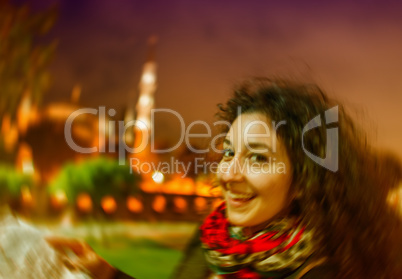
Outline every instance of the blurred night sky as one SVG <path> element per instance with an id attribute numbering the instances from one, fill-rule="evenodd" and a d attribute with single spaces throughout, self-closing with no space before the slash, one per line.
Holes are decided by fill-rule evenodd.
<path id="1" fill-rule="evenodd" d="M 154 34 L 159 38 L 156 51 L 156 60 L 158 64 L 158 89 L 156 93 L 156 107 L 174 109 L 183 116 L 187 125 L 194 120 L 204 120 L 212 122 L 217 103 L 225 101 L 235 83 L 246 77 L 276 75 L 317 82 L 329 95 L 338 99 L 359 112 L 357 120 L 363 122 L 373 142 L 394 151 L 402 158 L 402 93 L 402 3 L 398 1 L 304 1 L 206 0 L 202 1 L 180 0 L 151 0 L 147 1 L 125 0 L 116 1 L 104 0 L 47 0 L 34 3 L 36 8 L 45 7 L 52 3 L 59 3 L 59 18 L 51 35 L 59 40 L 59 45 L 52 65 L 53 87 L 46 97 L 48 102 L 69 100 L 73 85 L 79 83 L 82 87 L 81 103 L 85 105 L 121 109 L 131 102 L 135 105 L 142 66 L 146 58 L 148 37 Z M 163 134 L 177 135 L 178 123 L 160 119 L 158 124 Z"/>

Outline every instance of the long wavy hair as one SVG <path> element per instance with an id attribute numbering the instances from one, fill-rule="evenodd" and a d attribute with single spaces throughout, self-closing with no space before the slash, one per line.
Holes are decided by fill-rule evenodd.
<path id="1" fill-rule="evenodd" d="M 219 105 L 218 117 L 231 123 L 236 119 L 241 107 L 241 113 L 260 112 L 277 123 L 283 119 L 287 122 L 276 130 L 278 138 L 283 142 L 293 166 L 293 182 L 291 188 L 296 197 L 292 204 L 292 212 L 299 215 L 308 228 L 312 228 L 316 237 L 317 257 L 325 257 L 339 268 L 339 278 L 402 278 L 401 251 L 401 220 L 386 202 L 389 190 L 401 181 L 401 167 L 398 159 L 380 154 L 369 145 L 365 134 L 347 113 L 342 105 L 326 96 L 318 86 L 281 80 L 272 80 L 264 78 L 253 78 L 242 83 L 235 89 L 233 97 L 224 105 Z M 325 124 L 313 129 L 303 136 L 303 129 L 309 121 L 318 115 L 324 116 L 325 111 L 338 105 L 338 122 L 330 124 L 338 129 L 338 170 L 334 172 L 321 166 L 308 157 L 302 147 L 302 139 L 306 150 L 322 158 L 326 156 L 326 146 L 327 128 Z"/>

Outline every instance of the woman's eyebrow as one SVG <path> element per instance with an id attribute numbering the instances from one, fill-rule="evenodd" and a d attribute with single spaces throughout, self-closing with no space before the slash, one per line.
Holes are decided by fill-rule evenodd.
<path id="1" fill-rule="evenodd" d="M 266 152 L 271 151 L 271 147 L 264 143 L 254 142 L 250 142 L 246 143 L 246 145 L 248 148 L 254 149 L 257 149 L 261 151 L 261 149 Z"/>
<path id="2" fill-rule="evenodd" d="M 232 146 L 232 144 L 230 140 L 225 138 L 223 141 L 223 145 L 224 144 Z"/>

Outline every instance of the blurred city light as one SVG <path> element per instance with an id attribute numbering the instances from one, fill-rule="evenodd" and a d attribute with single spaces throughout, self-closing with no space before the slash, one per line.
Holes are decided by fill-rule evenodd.
<path id="1" fill-rule="evenodd" d="M 141 201 L 137 198 L 130 196 L 127 199 L 127 207 L 130 212 L 136 213 L 140 213 L 143 209 L 143 205 Z"/>
<path id="2" fill-rule="evenodd" d="M 200 213 L 206 210 L 207 208 L 207 202 L 205 198 L 201 197 L 197 197 L 194 199 L 194 203 L 195 209 L 198 213 Z"/>
<path id="3" fill-rule="evenodd" d="M 22 186 L 21 191 L 21 200 L 24 205 L 25 206 L 29 207 L 33 206 L 34 202 L 31 192 L 28 186 Z"/>
<path id="4" fill-rule="evenodd" d="M 81 193 L 77 198 L 77 206 L 79 210 L 86 213 L 92 211 L 92 200 L 90 196 L 86 193 Z"/>
<path id="5" fill-rule="evenodd" d="M 22 170 L 24 174 L 28 174 L 30 175 L 34 174 L 34 169 L 33 162 L 30 160 L 24 160 L 22 163 Z"/>
<path id="6" fill-rule="evenodd" d="M 161 195 L 156 195 L 152 204 L 152 207 L 156 212 L 161 213 L 165 210 L 166 205 L 166 201 L 165 197 Z"/>
<path id="7" fill-rule="evenodd" d="M 182 197 L 175 197 L 174 200 L 174 210 L 179 213 L 182 213 L 186 211 L 187 209 L 187 201 Z"/>
<path id="8" fill-rule="evenodd" d="M 116 211 L 117 207 L 117 204 L 115 200 L 112 196 L 106 196 L 102 198 L 101 203 L 102 209 L 108 214 L 110 214 Z"/>
<path id="9" fill-rule="evenodd" d="M 142 77 L 142 81 L 147 84 L 151 84 L 155 82 L 155 77 L 152 73 L 148 72 L 144 73 Z"/>
<path id="10" fill-rule="evenodd" d="M 67 204 L 68 200 L 68 199 L 64 191 L 60 190 L 57 190 L 51 197 L 51 202 L 53 206 L 53 207 L 57 208 L 61 208 L 65 206 Z"/>
<path id="11" fill-rule="evenodd" d="M 164 179 L 164 175 L 161 172 L 157 171 L 153 173 L 152 178 L 156 183 L 163 183 Z"/>

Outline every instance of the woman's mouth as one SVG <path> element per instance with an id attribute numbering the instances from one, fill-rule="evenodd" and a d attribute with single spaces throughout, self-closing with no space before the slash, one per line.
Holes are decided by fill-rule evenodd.
<path id="1" fill-rule="evenodd" d="M 241 193 L 237 192 L 227 191 L 227 202 L 231 205 L 237 207 L 242 206 L 246 204 L 250 201 L 254 199 L 257 195 L 254 193 Z"/>

